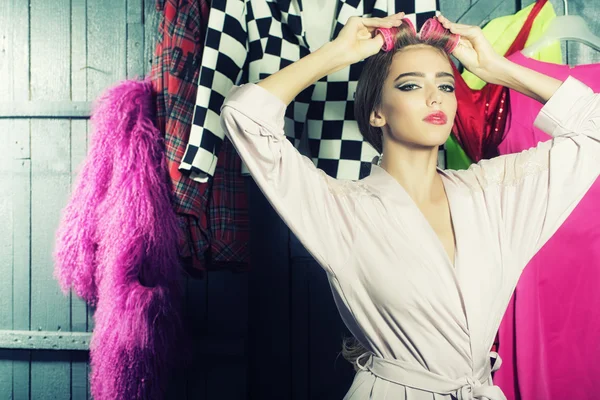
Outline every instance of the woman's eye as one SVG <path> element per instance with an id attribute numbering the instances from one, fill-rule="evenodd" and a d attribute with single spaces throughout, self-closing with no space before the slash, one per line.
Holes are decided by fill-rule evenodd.
<path id="1" fill-rule="evenodd" d="M 441 85 L 440 88 L 444 91 L 450 93 L 454 92 L 455 90 L 454 86 L 450 85 Z"/>
<path id="2" fill-rule="evenodd" d="M 404 84 L 406 85 L 399 86 L 398 89 L 400 89 L 402 91 L 410 91 L 415 89 L 419 87 L 418 85 L 414 84 Z"/>

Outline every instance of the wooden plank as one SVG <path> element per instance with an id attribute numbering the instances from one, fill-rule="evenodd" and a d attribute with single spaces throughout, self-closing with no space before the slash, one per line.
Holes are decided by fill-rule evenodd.
<path id="1" fill-rule="evenodd" d="M 30 374 L 31 358 L 31 351 L 24 351 L 12 350 L 13 370 L 13 400 L 31 400 L 31 378 Z"/>
<path id="2" fill-rule="evenodd" d="M 145 60 L 144 55 L 145 51 L 144 40 L 144 5 L 142 0 L 127 0 L 127 75 L 129 79 L 135 77 L 142 78 L 145 73 Z"/>
<path id="3" fill-rule="evenodd" d="M 515 14 L 519 10 L 516 5 L 514 1 L 504 0 L 490 13 L 486 17 L 479 25 L 484 26 L 491 20 L 500 17 Z"/>
<path id="4" fill-rule="evenodd" d="M 72 188 L 86 154 L 87 150 L 87 122 L 81 121 L 71 121 L 71 186 Z M 88 360 L 87 356 L 82 358 L 78 353 L 71 356 L 71 379 L 72 395 L 74 399 L 88 399 L 89 382 L 87 370 L 87 366 Z M 88 328 L 88 307 L 84 300 L 71 293 L 71 323 L 70 330 L 76 332 L 86 332 Z"/>
<path id="5" fill-rule="evenodd" d="M 10 163 L 10 174 L 11 186 L 9 192 L 11 196 L 10 204 L 13 221 L 19 222 L 9 224 L 10 233 L 4 238 L 9 238 L 12 243 L 12 253 L 9 259 L 12 269 L 9 274 L 2 274 L 4 280 L 10 281 L 12 298 L 11 329 L 29 329 L 30 309 L 29 305 L 30 269 L 30 217 L 29 213 L 30 183 L 29 120 L 15 121 L 0 121 L 0 133 L 10 142 L 2 149 L 9 149 L 9 153 L 2 156 L 3 161 Z M 29 2 L 18 0 L 4 0 L 0 9 L 0 80 L 0 101 L 23 102 L 30 100 L 30 89 Z M 1 387 L 0 393 L 8 393 L 8 397 L 14 400 L 30 400 L 30 351 L 22 351 L 4 350 L 0 356 L 1 372 L 5 383 L 10 382 L 11 388 Z"/>
<path id="6" fill-rule="evenodd" d="M 12 371 L 13 355 L 13 351 L 10 350 L 0 349 L 0 393 L 5 394 L 9 396 L 8 398 L 12 399 L 13 393 L 13 375 Z"/>
<path id="7" fill-rule="evenodd" d="M 7 330 L 0 330 L 0 348 L 11 349 L 51 350 L 80 350 L 87 351 L 89 348 L 91 333 L 83 332 L 65 332 L 43 331 L 29 331 Z"/>
<path id="8" fill-rule="evenodd" d="M 216 336 L 207 336 L 197 338 L 195 346 L 196 350 L 194 355 L 201 356 L 221 356 L 236 358 L 240 358 L 245 357 L 247 351 L 245 338 L 241 337 L 227 338 Z"/>
<path id="9" fill-rule="evenodd" d="M 444 0 L 440 0 L 439 4 L 440 8 L 440 12 L 445 16 L 452 21 L 457 21 L 471 6 L 471 0 L 454 0 L 450 1 Z"/>
<path id="10" fill-rule="evenodd" d="M 31 160 L 13 160 L 13 183 L 12 187 L 13 201 L 13 218 L 20 223 L 13 225 L 13 241 L 14 245 L 13 254 L 13 306 L 14 310 L 13 319 L 13 329 L 30 330 L 31 306 L 30 301 L 31 277 Z M 31 395 L 31 351 L 13 351 L 13 387 L 15 400 L 29 400 Z M 19 123 L 26 122 L 26 128 L 19 133 L 29 138 L 29 121 L 21 121 Z"/>
<path id="11" fill-rule="evenodd" d="M 127 0 L 126 4 L 127 16 L 126 22 L 128 23 L 144 24 L 144 4 L 143 0 Z M 153 5 L 156 3 L 151 0 L 149 3 Z"/>
<path id="12" fill-rule="evenodd" d="M 4 120 L 0 120 L 0 124 L 5 123 L 3 126 L 8 126 L 7 130 L 0 129 L 0 132 L 6 132 L 10 141 L 9 146 L 11 150 L 10 154 L 13 159 L 30 159 L 30 137 L 29 133 L 30 129 L 30 120 L 12 120 L 6 119 Z"/>
<path id="13" fill-rule="evenodd" d="M 70 391 L 70 360 L 71 356 L 70 352 L 64 351 L 53 351 L 43 350 L 41 351 L 32 352 L 31 387 L 32 399 L 49 400 L 71 400 Z"/>
<path id="14" fill-rule="evenodd" d="M 71 0 L 71 101 L 78 102 L 85 102 L 89 104 L 87 94 L 87 56 L 87 0 Z M 90 399 L 89 389 L 89 375 L 88 371 L 89 353 L 73 352 L 71 356 L 71 396 L 75 399 Z M 73 120 L 71 124 L 71 183 L 71 189 L 80 170 L 81 164 L 87 153 L 87 129 L 88 122 L 84 120 Z M 85 302 L 72 293 L 70 298 L 71 304 L 71 323 L 70 330 L 77 332 L 88 332 L 88 308 Z"/>
<path id="15" fill-rule="evenodd" d="M 292 400 L 302 400 L 309 399 L 309 391 L 310 387 L 309 372 L 310 341 L 309 330 L 309 273 L 306 262 L 301 262 L 292 258 L 290 265 L 291 282 L 290 289 L 290 300 L 291 306 L 290 315 L 291 319 L 290 323 L 291 339 L 292 346 L 291 351 L 292 367 L 291 376 Z"/>
<path id="16" fill-rule="evenodd" d="M 478 0 L 460 16 L 458 17 L 456 21 L 462 24 L 483 26 L 490 20 L 490 16 L 494 13 L 497 8 L 502 7 L 507 0 Z"/>
<path id="17" fill-rule="evenodd" d="M 32 137 L 31 141 L 32 163 L 31 219 L 33 227 L 31 241 L 32 250 L 31 297 L 31 329 L 57 332 L 70 330 L 70 299 L 62 293 L 53 275 L 54 263 L 52 257 L 54 246 L 54 237 L 60 217 L 60 212 L 66 204 L 70 188 L 71 163 L 70 158 L 70 121 L 36 120 L 32 122 Z M 57 396 L 61 398 L 70 392 L 70 361 L 68 357 L 55 357 L 46 352 L 35 352 L 32 357 L 32 397 L 43 399 Z M 43 386 L 44 382 L 52 382 L 52 387 L 59 392 L 53 393 Z"/>
<path id="18" fill-rule="evenodd" d="M 218 271 L 207 274 L 208 286 L 208 308 L 207 333 L 208 337 L 221 337 L 227 339 L 238 339 L 242 344 L 246 336 L 248 320 L 248 274 L 242 273 L 235 274 L 225 271 Z M 244 351 L 238 357 L 225 357 L 221 355 L 215 356 L 207 371 L 207 399 L 241 399 L 247 396 L 247 385 L 246 381 L 247 371 L 247 362 Z M 231 382 L 237 382 L 233 386 Z"/>
<path id="19" fill-rule="evenodd" d="M 91 103 L 87 96 L 87 37 L 87 0 L 72 0 L 71 5 L 71 101 L 79 103 L 80 102 Z M 89 116 L 90 107 L 87 108 Z"/>
<path id="20" fill-rule="evenodd" d="M 126 78 L 126 0 L 105 0 L 101 1 L 87 1 L 87 37 L 88 57 L 87 61 L 88 69 L 88 100 L 93 100 L 107 88 Z"/>
<path id="21" fill-rule="evenodd" d="M 249 275 L 249 302 L 248 373 L 250 398 L 269 399 L 291 398 L 291 354 L 290 281 L 289 251 L 288 246 L 289 230 L 270 205 L 251 178 L 247 178 L 247 187 L 251 233 L 250 242 L 252 261 L 252 270 Z"/>
<path id="22" fill-rule="evenodd" d="M 343 338 L 352 336 L 345 326 L 335 304 L 327 276 L 324 270 L 315 262 L 310 262 L 305 266 L 310 276 L 309 280 L 310 288 L 309 293 L 310 305 L 309 338 L 310 366 L 309 370 L 310 378 L 310 388 L 309 399 L 324 398 L 343 398 L 351 384 L 355 374 L 352 365 L 341 356 Z"/>
<path id="23" fill-rule="evenodd" d="M 71 398 L 74 400 L 79 399 L 84 400 L 90 398 L 88 384 L 89 381 L 87 367 L 89 363 L 89 353 L 87 352 L 75 351 L 70 353 L 72 366 L 71 375 Z"/>
<path id="24" fill-rule="evenodd" d="M 127 23 L 127 78 L 143 78 L 144 74 L 144 26 L 140 23 Z"/>
<path id="25" fill-rule="evenodd" d="M 580 0 L 573 0 L 568 3 L 568 11 L 569 15 L 577 15 L 582 17 L 587 24 L 591 32 L 597 35 L 600 35 L 600 7 L 597 2 L 593 2 Z M 571 41 L 567 42 L 567 57 L 569 65 L 577 65 L 595 63 L 600 62 L 600 52 L 599 52 L 584 44 Z"/>
<path id="26" fill-rule="evenodd" d="M 156 10 L 155 6 L 156 2 L 154 1 L 145 1 L 144 4 L 144 75 L 146 76 L 150 74 L 154 53 L 157 33 L 160 14 Z"/>
<path id="27" fill-rule="evenodd" d="M 560 16 L 565 14 L 565 9 L 563 0 L 549 0 L 549 1 L 552 5 L 555 12 L 557 16 Z M 522 8 L 524 8 L 534 3 L 535 3 L 536 0 L 522 0 Z"/>
<path id="28" fill-rule="evenodd" d="M 0 77 L 0 101 L 25 101 L 29 100 L 29 12 L 28 2 L 20 0 L 2 0 L 2 7 L 0 7 Z"/>
<path id="29" fill-rule="evenodd" d="M 63 295 L 53 275 L 54 263 L 52 257 L 54 246 L 54 237 L 61 211 L 66 202 L 70 184 L 70 121 L 42 120 L 33 120 L 31 124 L 31 279 L 31 330 L 58 332 L 70 330 L 70 298 Z M 50 2 L 42 0 L 30 0 L 31 42 L 31 101 L 71 101 L 71 55 L 70 12 L 70 0 L 58 0 Z M 46 351 L 32 352 L 31 379 L 31 397 L 37 399 L 68 399 L 70 395 L 70 357 L 68 353 L 55 354 Z"/>
<path id="30" fill-rule="evenodd" d="M 77 102 L 67 101 L 45 101 L 20 102 L 0 102 L 0 118 L 8 118 L 12 119 L 17 118 L 64 118 L 81 119 L 90 118 L 91 102 L 81 101 Z"/>
<path id="31" fill-rule="evenodd" d="M 200 350 L 200 346 L 201 338 L 206 336 L 207 308 L 207 279 L 202 280 L 187 278 L 184 308 L 184 319 L 189 336 L 192 341 L 193 351 L 197 354 Z M 182 375 L 187 379 L 183 383 L 186 389 L 185 398 L 192 399 L 207 399 L 206 394 L 206 373 L 208 369 L 208 363 L 202 362 L 195 362 L 192 358 L 189 370 L 182 370 Z M 180 392 L 178 387 L 176 392 Z"/>
<path id="32" fill-rule="evenodd" d="M 12 233 L 14 246 L 13 251 L 13 311 L 14 311 L 12 328 L 18 330 L 30 330 L 30 286 L 31 274 L 30 270 L 31 260 L 30 254 L 31 250 L 30 242 L 31 238 L 31 160 L 13 160 L 13 181 L 12 185 L 13 207 L 13 219 L 19 223 L 12 226 Z"/>
<path id="33" fill-rule="evenodd" d="M 31 56 L 31 73 L 30 80 L 31 100 L 48 101 L 63 100 L 69 100 L 70 83 L 70 14 L 64 11 L 70 9 L 70 0 L 60 0 L 49 2 L 42 0 L 30 0 L 31 16 L 31 34 L 30 38 Z"/>
<path id="34" fill-rule="evenodd" d="M 77 102 L 83 102 L 87 99 L 86 80 L 87 73 L 85 69 L 80 70 L 76 67 L 79 65 L 85 65 L 87 56 L 85 49 L 85 32 L 86 26 L 85 5 L 85 1 L 73 2 L 71 22 L 71 34 L 75 43 L 72 50 L 71 60 L 72 70 L 71 78 L 73 86 L 71 93 L 72 99 Z M 71 159 L 70 184 L 72 188 L 87 153 L 87 121 L 71 121 Z M 73 297 L 71 304 L 71 330 L 78 332 L 87 332 L 87 306 L 83 300 Z"/>
<path id="35" fill-rule="evenodd" d="M 13 321 L 13 229 L 14 222 L 13 213 L 12 182 L 12 156 L 9 152 L 10 147 L 9 138 L 4 132 L 9 132 L 9 121 L 0 121 L 0 167 L 0 222 L 0 235 L 3 239 L 0 243 L 0 285 L 0 329 L 12 329 Z M 0 393 L 12 396 L 12 382 L 13 378 L 12 367 L 12 352 L 0 349 Z"/>

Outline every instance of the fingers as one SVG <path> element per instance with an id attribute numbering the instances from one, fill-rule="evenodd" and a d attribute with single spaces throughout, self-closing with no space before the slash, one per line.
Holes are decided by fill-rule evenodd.
<path id="1" fill-rule="evenodd" d="M 385 20 L 377 18 L 366 18 L 362 21 L 361 21 L 364 26 L 371 28 L 390 28 L 395 26 L 399 26 L 403 23 L 402 22 L 401 20 Z"/>
<path id="2" fill-rule="evenodd" d="M 359 22 L 366 27 L 373 28 L 389 28 L 401 25 L 402 21 L 402 18 L 404 18 L 405 14 L 404 12 L 400 12 L 383 18 L 372 18 L 356 17 Z"/>
<path id="3" fill-rule="evenodd" d="M 404 18 L 405 14 L 404 12 L 399 12 L 395 14 L 393 14 L 383 18 L 384 19 L 400 19 Z"/>
<path id="4" fill-rule="evenodd" d="M 478 34 L 481 29 L 477 26 L 467 25 L 455 23 L 452 22 L 442 15 L 438 15 L 438 19 L 444 28 L 449 29 L 452 33 L 457 34 L 463 36 L 467 38 L 473 37 L 473 36 Z"/>

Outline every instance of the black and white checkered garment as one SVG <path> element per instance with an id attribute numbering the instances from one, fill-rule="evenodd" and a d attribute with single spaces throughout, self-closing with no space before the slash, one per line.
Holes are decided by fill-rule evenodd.
<path id="1" fill-rule="evenodd" d="M 220 108 L 232 85 L 259 81 L 316 50 L 310 47 L 303 27 L 301 0 L 212 0 L 192 127 L 186 151 L 179 169 L 199 182 L 213 175 L 224 134 L 219 123 Z M 299 94 L 288 106 L 285 117 L 285 132 L 289 140 L 298 148 L 306 124 L 311 155 L 315 165 L 334 178 L 356 180 L 368 175 L 371 162 L 378 152 L 362 138 L 353 114 L 355 88 L 364 62 L 359 62 L 325 77 Z M 437 14 L 439 0 L 338 0 L 331 36 L 333 41 L 350 16 L 383 17 L 403 10 L 418 29 L 429 18 Z M 440 164 L 445 167 L 444 153 L 441 149 Z"/>

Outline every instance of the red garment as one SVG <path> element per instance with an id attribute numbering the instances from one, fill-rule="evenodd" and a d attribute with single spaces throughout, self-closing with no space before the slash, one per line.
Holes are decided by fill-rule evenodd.
<path id="1" fill-rule="evenodd" d="M 214 176 L 205 183 L 196 182 L 181 173 L 178 168 L 186 148 L 191 127 L 204 41 L 207 29 L 210 6 L 206 0 L 156 0 L 156 8 L 160 13 L 157 40 L 151 74 L 152 85 L 156 94 L 157 122 L 159 129 L 164 133 L 169 172 L 173 183 L 173 203 L 183 235 L 179 247 L 179 253 L 182 258 L 191 260 L 192 272 L 210 269 L 247 269 L 249 262 L 249 223 L 244 182 L 240 173 L 242 163 L 229 142 L 223 144 Z"/>
<path id="2" fill-rule="evenodd" d="M 471 89 L 462 78 L 456 67 L 452 64 L 456 78 L 455 91 L 458 104 L 458 108 L 452 132 L 466 153 L 474 162 L 478 162 L 482 159 L 495 157 L 499 154 L 497 148 L 503 138 L 507 117 L 508 99 L 508 88 L 498 85 L 488 84 L 480 90 Z M 504 56 L 508 56 L 523 49 L 535 19 L 548 0 L 539 0 L 532 9 L 519 33 Z"/>

